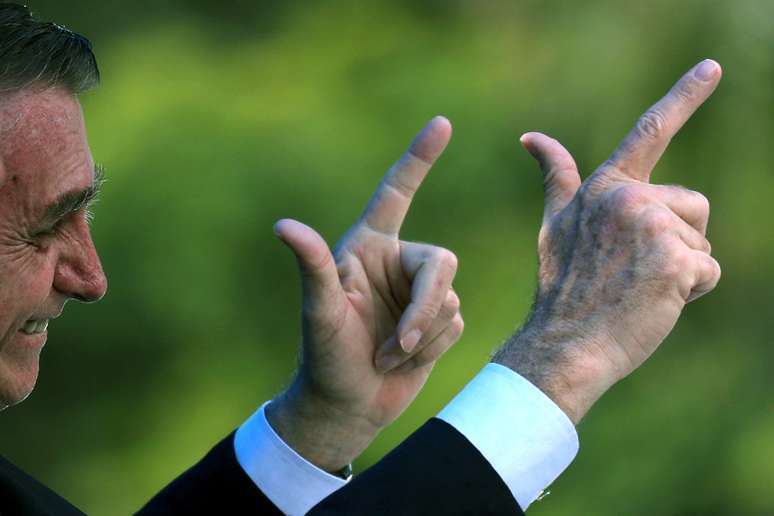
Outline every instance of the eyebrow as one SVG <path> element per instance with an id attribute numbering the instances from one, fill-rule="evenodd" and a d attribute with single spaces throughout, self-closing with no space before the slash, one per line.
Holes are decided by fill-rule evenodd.
<path id="1" fill-rule="evenodd" d="M 52 222 L 57 221 L 72 213 L 76 212 L 89 206 L 95 201 L 105 180 L 104 177 L 104 169 L 100 164 L 95 164 L 94 171 L 94 178 L 92 184 L 84 190 L 64 193 L 59 198 L 46 208 L 44 220 L 48 222 Z"/>

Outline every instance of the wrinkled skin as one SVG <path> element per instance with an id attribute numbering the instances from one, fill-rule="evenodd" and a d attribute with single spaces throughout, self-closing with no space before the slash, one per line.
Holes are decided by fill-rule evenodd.
<path id="1" fill-rule="evenodd" d="M 45 216 L 51 206 L 68 194 L 74 199 L 85 196 L 94 184 L 94 163 L 88 146 L 81 108 L 76 98 L 63 90 L 50 89 L 43 91 L 27 90 L 0 98 L 0 408 L 20 402 L 32 391 L 38 376 L 40 352 L 47 339 L 47 330 L 29 334 L 22 330 L 29 321 L 43 322 L 60 315 L 67 300 L 96 301 L 106 292 L 106 280 L 90 235 L 85 204 L 74 206 L 67 213 Z"/>
<path id="2" fill-rule="evenodd" d="M 685 305 L 714 288 L 720 277 L 720 266 L 710 255 L 711 248 L 706 236 L 710 205 L 703 195 L 680 187 L 649 184 L 651 170 L 665 150 L 672 137 L 715 88 L 721 76 L 718 64 L 707 60 L 688 72 L 663 99 L 646 112 L 612 156 L 583 183 L 571 155 L 557 141 L 538 133 L 528 133 L 521 139 L 524 146 L 539 162 L 544 173 L 546 202 L 544 218 L 538 239 L 539 275 L 535 304 L 525 326 L 495 355 L 494 361 L 512 367 L 547 393 L 576 423 L 604 391 L 640 366 L 658 347 L 674 327 Z"/>

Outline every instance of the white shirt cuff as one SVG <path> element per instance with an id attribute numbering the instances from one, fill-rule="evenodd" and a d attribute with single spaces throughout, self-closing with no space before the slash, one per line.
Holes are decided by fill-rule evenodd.
<path id="1" fill-rule="evenodd" d="M 266 402 L 248 419 L 237 430 L 234 441 L 236 456 L 239 464 L 256 485 L 283 513 L 291 515 L 303 515 L 322 500 L 347 483 L 344 479 L 333 475 L 315 466 L 299 455 L 278 436 L 266 419 L 264 409 L 269 402 Z"/>
<path id="2" fill-rule="evenodd" d="M 489 363 L 437 416 L 453 426 L 472 443 L 493 467 L 509 488 L 519 505 L 524 510 L 570 465 L 579 448 L 578 438 L 574 425 L 560 408 L 538 388 L 510 369 L 499 364 Z"/>

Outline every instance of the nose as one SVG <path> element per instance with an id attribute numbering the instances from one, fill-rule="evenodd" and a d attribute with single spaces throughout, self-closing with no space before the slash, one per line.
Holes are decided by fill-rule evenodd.
<path id="1" fill-rule="evenodd" d="M 54 276 L 54 288 L 68 297 L 89 303 L 98 301 L 105 295 L 107 288 L 107 279 L 103 271 L 101 263 L 89 231 L 88 225 L 84 220 L 76 229 L 76 237 L 63 249 L 58 260 Z"/>

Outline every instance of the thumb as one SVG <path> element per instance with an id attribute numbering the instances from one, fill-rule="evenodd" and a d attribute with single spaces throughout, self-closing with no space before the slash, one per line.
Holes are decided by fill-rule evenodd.
<path id="1" fill-rule="evenodd" d="M 560 211 L 572 200 L 581 184 L 581 179 L 576 165 L 570 153 L 556 140 L 538 132 L 531 132 L 523 135 L 520 139 L 521 144 L 538 162 L 543 173 L 544 181 L 545 202 L 544 219 L 549 218 Z"/>
<path id="2" fill-rule="evenodd" d="M 274 232 L 293 252 L 296 256 L 301 276 L 304 302 L 326 301 L 337 295 L 340 288 L 339 277 L 335 261 L 325 240 L 314 230 L 308 226 L 292 219 L 280 219 L 274 226 Z"/>

